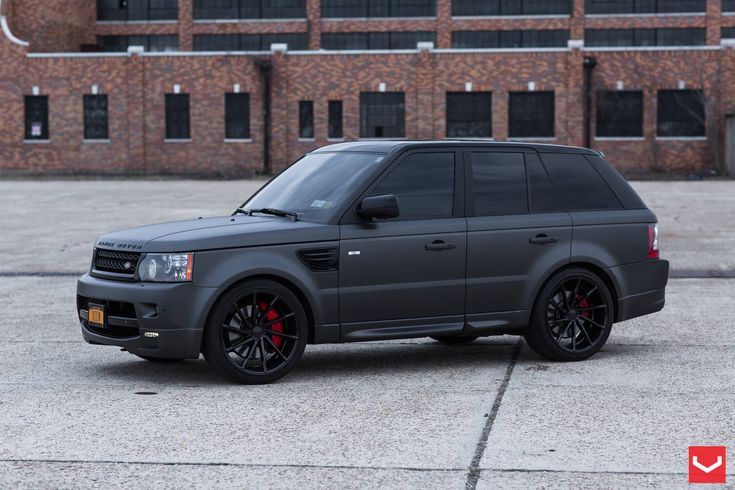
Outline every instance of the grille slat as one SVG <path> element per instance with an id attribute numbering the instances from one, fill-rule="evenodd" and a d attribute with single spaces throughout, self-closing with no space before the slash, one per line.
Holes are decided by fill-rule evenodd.
<path id="1" fill-rule="evenodd" d="M 142 253 L 134 252 L 113 251 L 99 248 L 95 252 L 94 267 L 97 271 L 128 275 L 132 277 L 136 272 L 138 263 Z"/>
<path id="2" fill-rule="evenodd" d="M 338 248 L 330 248 L 326 249 L 301 250 L 297 252 L 298 257 L 306 267 L 315 272 L 319 272 L 334 271 L 338 270 L 339 259 L 338 258 Z"/>

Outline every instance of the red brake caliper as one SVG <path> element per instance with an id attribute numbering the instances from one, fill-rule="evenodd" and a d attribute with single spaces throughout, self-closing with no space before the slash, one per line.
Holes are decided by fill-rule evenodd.
<path id="1" fill-rule="evenodd" d="M 261 310 L 266 311 L 265 317 L 266 321 L 271 321 L 277 319 L 279 315 L 274 308 L 268 309 L 268 303 L 260 303 Z M 283 325 L 280 321 L 269 326 L 268 329 L 277 332 L 283 332 Z M 275 346 L 280 348 L 283 341 L 283 337 L 275 335 L 271 335 L 271 339 Z"/>
<path id="2" fill-rule="evenodd" d="M 581 308 L 586 308 L 590 307 L 588 299 L 584 297 L 580 294 L 577 295 L 578 307 Z M 588 318 L 590 317 L 590 311 L 585 311 L 580 314 Z"/>

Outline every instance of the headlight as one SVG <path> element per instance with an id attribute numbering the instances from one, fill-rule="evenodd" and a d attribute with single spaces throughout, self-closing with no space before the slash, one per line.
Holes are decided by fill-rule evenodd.
<path id="1" fill-rule="evenodd" d="M 188 253 L 184 254 L 148 254 L 139 262 L 138 272 L 141 281 L 164 282 L 186 282 L 192 280 L 193 254 Z"/>

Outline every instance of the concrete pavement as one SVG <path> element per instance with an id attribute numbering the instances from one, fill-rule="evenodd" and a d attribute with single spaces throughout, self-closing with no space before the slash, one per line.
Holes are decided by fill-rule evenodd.
<path id="1" fill-rule="evenodd" d="M 463 346 L 444 346 L 427 339 L 309 347 L 293 374 L 270 386 L 233 386 L 212 375 L 202 359 L 175 364 L 152 364 L 113 348 L 83 344 L 75 317 L 74 274 L 88 268 L 93 240 L 104 231 L 144 223 L 232 211 L 260 182 L 117 181 L 68 181 L 60 182 L 0 182 L 0 333 L 0 488 L 140 488 L 220 487 L 251 488 L 463 488 L 470 482 L 480 488 L 676 488 L 686 486 L 688 445 L 735 445 L 735 359 L 732 354 L 735 343 L 735 279 L 671 279 L 664 312 L 616 325 L 605 349 L 586 363 L 564 364 L 545 362 L 512 337 L 488 338 Z M 735 222 L 732 218 L 735 182 L 647 183 L 634 184 L 661 220 L 663 253 L 679 271 L 735 271 Z"/>

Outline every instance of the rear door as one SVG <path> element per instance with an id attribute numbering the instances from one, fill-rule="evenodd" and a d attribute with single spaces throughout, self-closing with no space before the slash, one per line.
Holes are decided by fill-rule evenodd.
<path id="1" fill-rule="evenodd" d="M 468 332 L 487 333 L 526 326 L 536 289 L 547 272 L 569 262 L 572 236 L 572 223 L 569 214 L 562 210 L 545 169 L 535 151 L 519 149 L 499 149 L 495 150 L 469 149 L 464 153 L 466 180 L 466 203 L 468 227 L 467 268 L 467 295 L 466 304 Z"/>
<path id="2" fill-rule="evenodd" d="M 344 341 L 438 333 L 455 333 L 462 330 L 464 322 L 466 240 L 466 221 L 463 214 L 461 152 L 451 149 L 413 151 L 393 164 L 362 197 L 389 194 L 397 195 L 401 215 L 396 219 L 365 222 L 356 219 L 352 211 L 348 212 L 341 225 L 339 291 L 341 333 Z"/>

